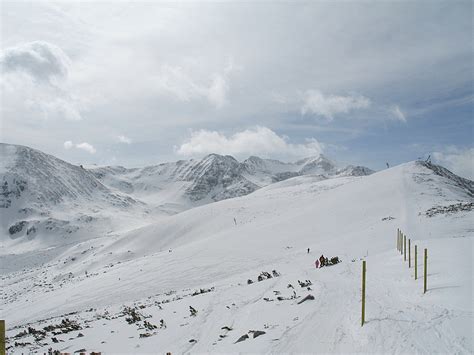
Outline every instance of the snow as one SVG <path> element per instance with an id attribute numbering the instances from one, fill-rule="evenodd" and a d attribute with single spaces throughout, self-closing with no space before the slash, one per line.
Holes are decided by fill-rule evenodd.
<path id="1" fill-rule="evenodd" d="M 4 171 L 9 168 L 13 166 L 16 160 L 16 157 L 17 147 L 13 145 L 2 145 L 0 146 L 2 159 L 0 161 L 0 171 Z"/>
<path id="2" fill-rule="evenodd" d="M 1 264 L 16 262 L 16 267 L 2 270 L 2 296 L 1 317 L 7 320 L 8 345 L 12 346 L 15 341 L 33 344 L 10 348 L 10 353 L 29 351 L 45 352 L 50 348 L 71 352 L 81 349 L 123 353 L 152 352 L 246 352 L 269 353 L 295 352 L 422 353 L 473 353 L 473 305 L 472 301 L 473 211 L 469 210 L 427 217 L 424 212 L 433 207 L 473 201 L 470 182 L 461 182 L 417 162 L 411 162 L 367 176 L 324 179 L 318 175 L 300 176 L 264 187 L 248 195 L 212 203 L 160 218 L 156 223 L 64 246 L 59 255 L 53 252 L 33 262 L 32 255 L 0 257 Z M 428 292 L 423 295 L 423 279 L 414 280 L 413 273 L 396 249 L 396 228 L 401 228 L 419 249 L 419 276 L 422 276 L 422 250 L 428 248 Z M 56 335 L 50 333 L 37 343 L 31 334 L 12 340 L 13 336 L 30 327 L 41 329 L 50 324 L 59 324 L 65 318 L 76 320 L 82 329 Z M 361 260 L 367 260 L 367 324 L 360 326 Z M 340 257 L 342 263 L 315 270 L 314 262 L 321 254 Z M 124 306 L 133 307 L 146 318 L 129 325 L 123 313 Z M 263 271 L 277 271 L 282 275 L 258 282 L 257 277 Z M 298 286 L 298 280 L 313 282 L 309 289 Z M 156 325 L 156 329 L 146 330 L 144 320 Z M 316 299 L 297 304 L 308 294 Z M 255 339 L 249 331 L 266 332 Z M 250 336 L 244 341 L 235 343 L 244 333 Z M 189 305 L 198 311 L 196 316 L 190 315 Z M 161 318 L 166 322 L 166 328 L 159 327 Z M 210 291 L 193 296 L 196 290 Z M 143 339 L 139 334 L 151 334 Z M 52 337 L 60 341 L 53 344 Z"/>

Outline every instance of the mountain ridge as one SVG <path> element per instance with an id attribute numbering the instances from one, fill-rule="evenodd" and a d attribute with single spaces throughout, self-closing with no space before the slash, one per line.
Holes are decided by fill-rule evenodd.
<path id="1" fill-rule="evenodd" d="M 54 156 L 26 146 L 0 143 L 2 161 L 0 168 L 2 189 L 0 193 L 0 205 L 2 209 L 1 234 L 15 240 L 33 240 L 39 235 L 47 235 L 54 245 L 54 238 L 73 240 L 87 237 L 88 233 L 115 232 L 117 224 L 127 228 L 133 228 L 154 218 L 177 213 L 201 205 L 249 194 L 265 186 L 294 177 L 311 174 L 319 175 L 318 180 L 342 176 L 355 176 L 372 174 L 373 170 L 363 167 L 355 168 L 351 166 L 338 169 L 335 164 L 323 155 L 305 158 L 291 163 L 252 156 L 240 162 L 231 155 L 209 154 L 201 159 L 182 160 L 137 168 L 128 168 L 121 166 L 85 167 L 67 162 Z"/>
<path id="2" fill-rule="evenodd" d="M 208 201 L 217 201 L 246 194 L 273 183 L 297 176 L 309 174 L 320 174 L 326 178 L 351 175 L 358 176 L 372 174 L 374 170 L 364 167 L 350 165 L 339 169 L 335 164 L 323 155 L 309 157 L 292 162 L 283 162 L 273 159 L 266 159 L 255 156 L 251 156 L 241 162 L 229 155 L 221 155 L 213 153 L 205 156 L 201 159 L 182 160 L 137 168 L 126 169 L 120 166 L 87 167 L 90 171 L 94 173 L 98 179 L 105 182 L 108 178 L 110 184 L 118 188 L 132 186 L 131 179 L 140 179 L 140 175 L 144 174 L 166 175 L 166 170 L 172 169 L 165 178 L 167 180 L 195 182 L 187 188 L 187 194 L 193 202 L 204 200 L 209 197 Z M 116 181 L 110 180 L 111 175 L 116 176 Z M 119 175 L 123 175 L 124 179 L 117 178 Z"/>

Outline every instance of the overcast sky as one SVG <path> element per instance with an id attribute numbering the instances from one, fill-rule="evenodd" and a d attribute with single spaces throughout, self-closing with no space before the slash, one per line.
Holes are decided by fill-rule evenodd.
<path id="1" fill-rule="evenodd" d="M 251 155 L 289 160 L 323 153 L 341 163 L 361 164 L 377 169 L 431 155 L 435 160 L 461 175 L 473 178 L 473 22 L 471 1 L 357 1 L 174 3 L 130 2 L 7 2 L 1 1 L 1 141 L 31 146 L 74 163 L 118 164 L 136 166 L 201 156 L 213 152 L 233 155 L 241 160 Z"/>

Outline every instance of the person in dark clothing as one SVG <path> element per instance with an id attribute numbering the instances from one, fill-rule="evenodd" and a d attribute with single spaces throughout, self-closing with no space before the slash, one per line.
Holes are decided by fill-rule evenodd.
<path id="1" fill-rule="evenodd" d="M 320 263 L 320 268 L 324 266 L 325 264 L 325 258 L 322 254 L 319 259 Z"/>
<path id="2" fill-rule="evenodd" d="M 307 248 L 307 253 L 309 253 L 310 252 L 310 248 Z"/>

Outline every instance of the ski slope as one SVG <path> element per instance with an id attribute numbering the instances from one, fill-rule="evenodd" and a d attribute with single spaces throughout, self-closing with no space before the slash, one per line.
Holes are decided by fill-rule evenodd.
<path id="1" fill-rule="evenodd" d="M 24 267 L 29 261 L 17 262 L 16 269 L 2 275 L 2 317 L 7 320 L 9 353 L 33 351 L 43 352 L 51 348 L 71 352 L 78 350 L 130 353 L 163 352 L 256 352 L 260 353 L 293 352 L 432 353 L 472 353 L 473 315 L 472 289 L 473 219 L 472 208 L 427 216 L 426 212 L 434 207 L 456 205 L 473 206 L 473 182 L 456 177 L 445 170 L 417 162 L 412 162 L 363 177 L 343 177 L 327 180 L 311 175 L 297 177 L 264 187 L 251 194 L 198 207 L 163 219 L 156 223 L 118 235 L 92 239 L 73 246 L 43 265 Z M 423 294 L 423 279 L 414 280 L 413 273 L 396 249 L 396 228 L 401 228 L 418 247 L 420 276 L 422 268 L 421 251 L 426 247 L 429 252 L 428 292 Z M 360 327 L 361 260 L 367 260 L 367 323 Z M 44 336 L 32 332 L 13 338 L 29 327 L 38 331 L 51 324 L 60 324 L 65 318 L 78 324 L 76 329 L 57 334 L 47 331 Z M 329 257 L 337 255 L 343 262 L 333 266 L 316 269 L 313 262 L 322 254 Z M 256 277 L 262 272 L 275 270 L 281 275 L 258 282 Z M 130 315 L 124 306 L 135 309 L 137 321 L 130 324 L 126 320 Z M 310 290 L 299 286 L 298 281 L 311 281 Z M 298 304 L 309 293 L 315 299 Z M 190 313 L 190 305 L 198 311 L 194 317 Z M 256 338 L 251 331 L 265 332 Z M 246 333 L 249 339 L 237 342 Z M 30 344 L 14 346 L 15 341 Z"/>

